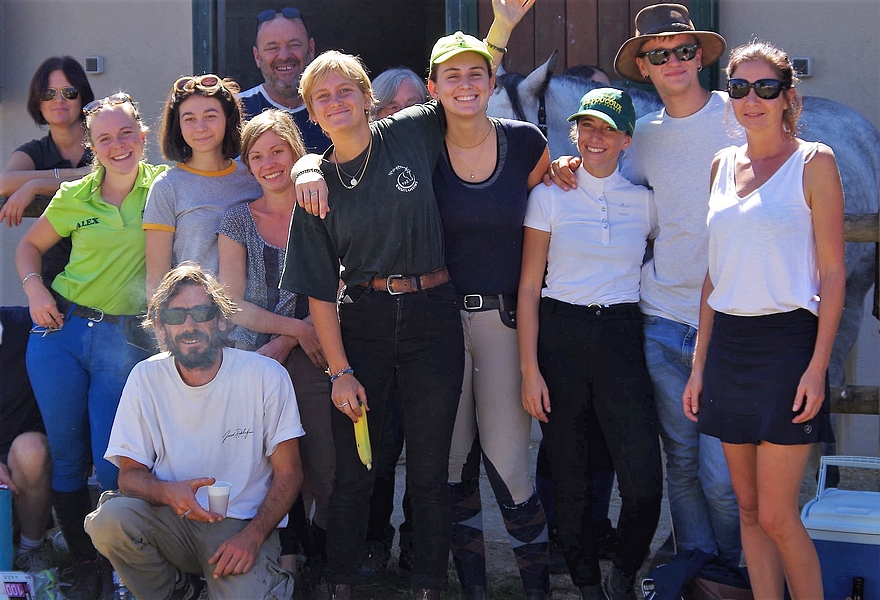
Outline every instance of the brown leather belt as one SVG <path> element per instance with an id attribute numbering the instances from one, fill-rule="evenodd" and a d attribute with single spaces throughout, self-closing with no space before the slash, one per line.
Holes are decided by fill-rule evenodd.
<path id="1" fill-rule="evenodd" d="M 391 275 L 385 278 L 377 277 L 362 285 L 373 290 L 382 291 L 386 291 L 392 295 L 397 295 L 407 293 L 412 293 L 433 288 L 448 282 L 450 278 L 447 268 L 443 268 L 420 276 L 409 276 L 397 274 Z"/>

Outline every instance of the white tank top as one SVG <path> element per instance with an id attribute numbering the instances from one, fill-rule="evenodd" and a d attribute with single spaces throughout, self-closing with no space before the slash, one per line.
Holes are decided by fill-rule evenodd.
<path id="1" fill-rule="evenodd" d="M 707 222 L 709 230 L 709 273 L 714 289 L 707 301 L 715 311 L 741 316 L 757 316 L 791 311 L 802 308 L 818 315 L 819 280 L 811 210 L 806 201 L 803 189 L 804 166 L 816 152 L 818 143 L 801 144 L 789 159 L 761 186 L 741 199 L 737 194 L 734 179 L 735 146 L 721 151 L 717 174 L 711 189 Z"/>

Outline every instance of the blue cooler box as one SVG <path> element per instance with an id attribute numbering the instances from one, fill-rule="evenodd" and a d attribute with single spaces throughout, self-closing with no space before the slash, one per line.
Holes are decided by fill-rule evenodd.
<path id="1" fill-rule="evenodd" d="M 858 576 L 865 578 L 865 600 L 880 600 L 880 493 L 876 492 L 841 490 L 836 488 L 825 489 L 826 468 L 833 465 L 841 467 L 880 469 L 880 458 L 829 456 L 821 459 L 817 497 L 806 504 L 802 511 L 801 518 L 816 547 L 821 565 L 824 593 L 826 600 L 844 600 L 852 594 L 852 578 Z"/>

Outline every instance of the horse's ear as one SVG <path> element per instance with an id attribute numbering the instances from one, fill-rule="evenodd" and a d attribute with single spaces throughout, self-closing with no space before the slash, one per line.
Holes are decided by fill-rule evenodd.
<path id="1" fill-rule="evenodd" d="M 550 58 L 526 77 L 520 88 L 520 94 L 530 98 L 534 98 L 543 94 L 550 80 L 554 73 L 558 60 L 558 51 L 554 50 Z"/>

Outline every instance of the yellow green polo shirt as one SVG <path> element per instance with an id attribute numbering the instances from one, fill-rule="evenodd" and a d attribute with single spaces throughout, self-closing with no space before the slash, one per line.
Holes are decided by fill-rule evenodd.
<path id="1" fill-rule="evenodd" d="M 140 162 L 138 174 L 134 187 L 124 199 L 119 208 L 102 200 L 100 187 L 104 174 L 103 167 L 77 181 L 63 183 L 44 213 L 49 222 L 61 237 L 71 237 L 72 249 L 69 262 L 52 284 L 54 290 L 72 302 L 85 306 L 100 309 L 109 315 L 131 315 L 144 313 L 146 308 L 145 289 L 145 236 L 142 226 L 143 213 L 148 191 L 155 177 L 168 169 L 168 165 L 151 165 Z"/>

